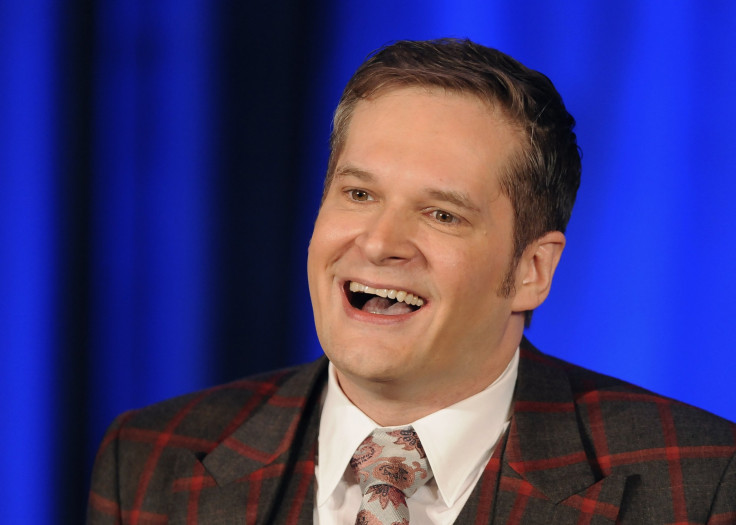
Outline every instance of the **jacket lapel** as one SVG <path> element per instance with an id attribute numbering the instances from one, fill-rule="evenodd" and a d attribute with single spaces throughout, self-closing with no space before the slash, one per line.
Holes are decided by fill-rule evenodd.
<path id="1" fill-rule="evenodd" d="M 581 519 L 594 523 L 615 523 L 628 481 L 628 477 L 616 475 L 605 476 L 595 470 L 595 452 L 584 436 L 583 424 L 580 420 L 570 383 L 563 364 L 540 353 L 525 338 L 522 343 L 518 377 L 514 398 L 513 417 L 506 436 L 502 439 L 466 507 L 477 508 L 474 518 L 475 523 L 574 523 Z"/>
<path id="2" fill-rule="evenodd" d="M 572 390 L 563 364 L 540 353 L 524 339 L 522 346 L 512 421 L 469 500 L 458 519 L 458 523 L 564 523 L 587 519 L 590 523 L 615 523 L 630 478 L 616 475 L 605 476 L 595 470 L 595 454 L 583 431 L 584 424 L 577 413 Z M 294 374 L 274 389 L 262 406 L 208 455 L 183 454 L 178 458 L 174 476 L 170 523 L 185 523 L 196 516 L 200 523 L 311 523 L 314 497 L 314 465 L 319 422 L 320 397 L 326 380 L 327 360 L 323 358 Z"/>
<path id="3" fill-rule="evenodd" d="M 264 402 L 238 427 L 208 454 L 201 457 L 190 454 L 178 459 L 170 519 L 171 523 L 183 523 L 195 516 L 199 523 L 311 523 L 314 497 L 314 464 L 318 431 L 320 399 L 326 378 L 327 360 L 322 358 L 290 376 L 277 387 L 269 383 L 253 384 L 254 389 L 269 390 Z M 176 492 L 181 492 L 185 502 L 176 497 Z"/>

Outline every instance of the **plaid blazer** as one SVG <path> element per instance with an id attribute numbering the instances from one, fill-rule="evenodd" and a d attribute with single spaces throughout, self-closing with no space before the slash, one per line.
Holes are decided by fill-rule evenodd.
<path id="1" fill-rule="evenodd" d="M 458 519 L 457 524 L 513 523 L 532 524 L 736 524 L 736 424 L 606 376 L 594 373 L 537 352 L 525 339 L 522 348 L 511 423 Z M 88 524 L 282 524 L 312 524 L 315 485 L 314 470 L 321 395 L 326 381 L 326 358 L 311 364 L 239 381 L 123 414 L 115 420 L 103 440 L 96 459 L 88 508 Z"/>

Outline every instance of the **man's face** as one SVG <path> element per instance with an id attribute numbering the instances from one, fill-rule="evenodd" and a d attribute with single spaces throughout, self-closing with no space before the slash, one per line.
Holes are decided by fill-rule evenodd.
<path id="1" fill-rule="evenodd" d="M 337 369 L 340 379 L 363 385 L 394 384 L 415 385 L 418 393 L 423 388 L 458 388 L 485 381 L 481 389 L 504 368 L 520 337 L 519 315 L 512 316 L 514 297 L 501 297 L 498 292 L 512 259 L 513 210 L 509 199 L 499 191 L 499 175 L 518 146 L 518 132 L 476 97 L 420 88 L 398 88 L 367 101 L 360 101 L 355 107 L 344 147 L 337 161 L 335 175 L 318 215 L 309 249 L 308 276 L 317 332 L 323 349 Z"/>

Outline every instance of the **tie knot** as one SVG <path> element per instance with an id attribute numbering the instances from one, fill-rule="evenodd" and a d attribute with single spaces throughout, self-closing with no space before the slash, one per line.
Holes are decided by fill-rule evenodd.
<path id="1" fill-rule="evenodd" d="M 364 505 L 374 501 L 385 510 L 389 505 L 399 511 L 399 515 L 403 514 L 399 507 L 406 508 L 405 498 L 414 494 L 418 488 L 431 479 L 432 475 L 424 449 L 415 431 L 411 426 L 392 430 L 377 428 L 359 446 L 351 459 L 350 464 L 363 493 Z"/>

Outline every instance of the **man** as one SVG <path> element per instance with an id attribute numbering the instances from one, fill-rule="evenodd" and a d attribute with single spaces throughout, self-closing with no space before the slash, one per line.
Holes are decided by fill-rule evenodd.
<path id="1" fill-rule="evenodd" d="M 89 523 L 637 523 L 736 523 L 736 427 L 727 421 L 607 377 L 587 371 L 537 352 L 522 336 L 533 310 L 545 300 L 565 243 L 564 232 L 579 184 L 580 162 L 572 120 L 550 80 L 501 53 L 467 41 L 444 40 L 429 42 L 400 42 L 379 51 L 361 66 L 348 84 L 336 112 L 325 188 L 309 251 L 308 276 L 317 332 L 328 360 L 241 381 L 124 414 L 112 425 L 98 452 L 90 500 Z"/>

